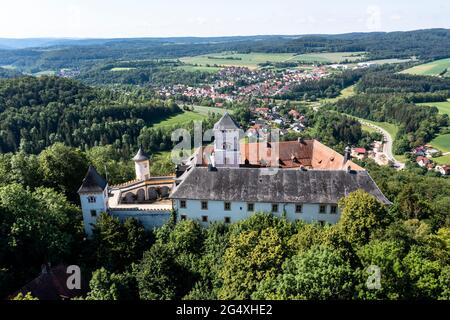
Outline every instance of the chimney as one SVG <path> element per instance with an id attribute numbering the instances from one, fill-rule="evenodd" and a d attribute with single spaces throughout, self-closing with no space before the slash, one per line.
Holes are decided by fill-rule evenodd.
<path id="1" fill-rule="evenodd" d="M 348 162 L 347 161 L 351 160 L 351 150 L 350 146 L 348 146 L 345 148 L 344 155 L 344 164 Z"/>

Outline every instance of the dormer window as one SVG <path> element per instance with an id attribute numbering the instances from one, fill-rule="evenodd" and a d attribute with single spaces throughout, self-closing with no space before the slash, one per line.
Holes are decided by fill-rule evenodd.
<path id="1" fill-rule="evenodd" d="M 94 196 L 89 196 L 88 199 L 88 203 L 96 203 L 96 197 Z"/>

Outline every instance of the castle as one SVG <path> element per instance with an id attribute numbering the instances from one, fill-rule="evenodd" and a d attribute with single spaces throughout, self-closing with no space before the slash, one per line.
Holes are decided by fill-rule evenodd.
<path id="1" fill-rule="evenodd" d="M 384 204 L 391 204 L 381 192 L 367 171 L 351 161 L 350 148 L 342 155 L 315 140 L 302 140 L 283 142 L 266 142 L 242 143 L 239 126 L 226 112 L 214 127 L 214 144 L 198 148 L 192 156 L 177 167 L 175 176 L 151 177 L 149 157 L 140 148 L 134 158 L 136 179 L 120 185 L 109 186 L 106 180 L 98 174 L 94 167 L 90 167 L 79 190 L 86 234 L 91 235 L 99 213 L 106 212 L 123 220 L 132 216 L 141 221 L 146 228 L 159 227 L 168 221 L 174 210 L 178 220 L 195 219 L 204 224 L 216 221 L 229 223 L 244 219 L 256 212 L 270 212 L 293 221 L 297 220 L 333 224 L 338 222 L 340 214 L 337 204 L 339 199 L 358 189 L 362 189 L 371 194 Z"/>

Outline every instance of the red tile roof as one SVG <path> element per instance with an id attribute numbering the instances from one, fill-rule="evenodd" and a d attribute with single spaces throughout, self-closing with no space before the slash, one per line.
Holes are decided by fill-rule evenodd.
<path id="1" fill-rule="evenodd" d="M 312 169 L 333 170 L 347 169 L 348 165 L 353 170 L 365 170 L 351 161 L 344 164 L 344 156 L 330 148 L 315 140 L 305 140 L 301 142 L 297 141 L 288 141 L 276 143 L 269 143 L 265 142 L 257 143 L 242 143 L 240 147 L 241 157 L 241 165 L 245 165 L 255 167 L 266 166 L 270 166 L 272 162 L 276 161 L 281 168 L 297 168 L 303 167 Z M 209 156 L 213 151 L 213 146 L 210 145 L 203 148 L 203 159 L 202 164 L 206 166 L 209 162 Z M 278 157 L 274 155 L 278 153 Z"/>

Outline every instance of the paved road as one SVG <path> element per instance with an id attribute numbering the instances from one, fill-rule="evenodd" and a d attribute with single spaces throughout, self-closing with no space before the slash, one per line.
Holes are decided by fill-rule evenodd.
<path id="1" fill-rule="evenodd" d="M 359 120 L 361 124 L 363 124 L 373 128 L 379 132 L 384 136 L 384 140 L 385 142 L 383 148 L 383 152 L 387 157 L 388 159 L 394 163 L 394 167 L 398 168 L 399 169 L 403 169 L 405 166 L 405 164 L 396 160 L 394 156 L 392 151 L 393 145 L 393 139 L 389 133 L 384 129 L 371 123 L 366 122 L 362 120 Z"/>

